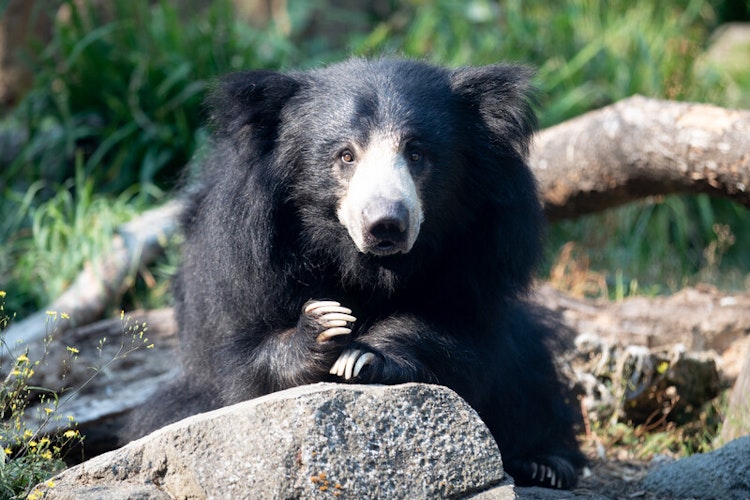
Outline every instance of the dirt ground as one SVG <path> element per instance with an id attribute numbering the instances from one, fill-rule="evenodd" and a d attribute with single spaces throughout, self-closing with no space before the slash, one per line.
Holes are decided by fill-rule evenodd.
<path id="1" fill-rule="evenodd" d="M 595 457 L 590 464 L 590 476 L 581 478 L 578 486 L 574 492 L 586 496 L 619 499 L 633 498 L 642 499 L 649 499 L 656 498 L 641 488 L 638 481 L 646 475 L 648 463 L 644 461 L 632 460 L 603 460 Z"/>
<path id="2" fill-rule="evenodd" d="M 606 450 L 600 445 L 590 442 L 583 444 L 582 448 L 589 459 L 589 466 L 573 493 L 572 499 L 578 497 L 596 499 L 641 499 L 652 500 L 658 498 L 644 489 L 640 484 L 641 479 L 647 474 L 652 461 L 663 460 L 670 461 L 676 458 L 665 455 L 654 459 L 644 459 L 636 458 L 639 454 L 637 449 L 625 447 L 618 447 Z"/>

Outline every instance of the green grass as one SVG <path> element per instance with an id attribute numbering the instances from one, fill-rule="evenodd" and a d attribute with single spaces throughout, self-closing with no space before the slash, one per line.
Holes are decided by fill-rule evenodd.
<path id="1" fill-rule="evenodd" d="M 32 209 L 31 201 L 42 187 L 40 182 L 32 185 L 22 198 L 8 202 L 15 202 L 20 209 L 16 212 L 7 212 L 13 216 L 5 223 L 11 237 L 2 245 L 6 250 L 0 258 L 0 274 L 3 278 L 0 287 L 18 286 L 18 291 L 8 298 L 8 307 L 22 315 L 43 306 L 64 291 L 81 271 L 85 263 L 93 260 L 107 252 L 118 226 L 129 220 L 156 199 L 164 196 L 154 187 L 144 192 L 136 185 L 116 196 L 105 196 L 95 191 L 95 182 L 83 174 L 83 166 L 78 167 L 75 178 L 60 185 L 53 195 Z M 28 219 L 31 223 L 26 225 L 21 222 Z"/>
<path id="2" fill-rule="evenodd" d="M 453 65 L 488 64 L 504 60 L 518 61 L 537 67 L 536 83 L 541 92 L 540 118 L 543 126 L 548 126 L 636 93 L 675 99 L 722 99 L 724 89 L 715 82 L 705 86 L 692 72 L 694 58 L 701 52 L 710 27 L 715 23 L 713 10 L 707 2 L 694 0 L 686 2 L 653 2 L 645 0 L 604 2 L 573 0 L 553 5 L 540 0 L 495 2 L 476 0 L 467 2 L 410 0 L 402 3 L 396 13 L 354 44 L 356 52 L 369 55 L 385 52 L 397 52 L 416 57 L 427 57 L 436 62 Z"/>
<path id="3" fill-rule="evenodd" d="M 226 71 L 249 67 L 279 65 L 292 50 L 290 43 L 271 30 L 259 32 L 236 23 L 230 2 L 217 2 L 190 21 L 170 2 L 149 3 L 120 0 L 108 3 L 111 15 L 105 18 L 100 10 L 72 0 L 64 2 L 70 20 L 59 23 L 55 36 L 38 57 L 35 86 L 5 122 L 5 128 L 14 131 L 18 151 L 0 169 L 0 213 L 0 287 L 14 290 L 12 307 L 22 315 L 43 305 L 58 295 L 75 277 L 83 264 L 105 248 L 117 225 L 161 198 L 162 189 L 173 189 L 182 170 L 206 136 L 202 103 L 211 78 Z"/>
<path id="4" fill-rule="evenodd" d="M 14 308 L 21 315 L 45 304 L 69 284 L 82 264 L 100 251 L 118 223 L 162 198 L 176 186 L 181 171 L 205 141 L 203 99 L 213 77 L 237 69 L 307 67 L 353 55 L 403 54 L 453 66 L 515 60 L 538 68 L 535 83 L 540 90 L 539 116 L 545 127 L 636 93 L 662 98 L 704 101 L 737 106 L 749 92 L 750 72 L 745 65 L 725 67 L 701 60 L 724 3 L 693 0 L 599 2 L 590 0 L 572 0 L 555 4 L 540 0 L 488 1 L 408 0 L 371 5 L 361 11 L 332 8 L 326 0 L 290 1 L 286 12 L 264 28 L 253 27 L 236 16 L 229 0 L 212 1 L 205 10 L 191 15 L 167 0 L 152 2 L 111 1 L 105 11 L 71 0 L 64 0 L 68 20 L 59 21 L 55 37 L 32 58 L 36 77 L 34 88 L 0 126 L 0 287 L 14 290 Z M 546 269 L 550 268 L 566 243 L 575 241 L 593 271 L 604 275 L 612 298 L 635 292 L 660 294 L 703 279 L 730 288 L 745 287 L 750 268 L 748 212 L 728 202 L 709 198 L 669 196 L 552 226 Z M 166 301 L 165 282 L 177 263 L 173 254 L 158 268 L 160 288 L 155 301 L 149 297 L 156 289 L 150 279 L 140 279 L 129 303 L 147 305 Z"/>
<path id="5" fill-rule="evenodd" d="M 565 242 L 574 241 L 581 252 L 586 255 L 591 270 L 606 272 L 611 298 L 619 298 L 632 294 L 631 284 L 638 284 L 640 293 L 650 294 L 669 293 L 699 282 L 717 285 L 728 290 L 746 290 L 750 276 L 750 264 L 746 250 L 750 244 L 750 234 L 742 228 L 750 227 L 750 214 L 742 207 L 726 201 L 711 199 L 707 195 L 658 197 L 576 220 L 560 222 L 551 227 L 547 258 L 549 267 L 556 261 Z"/>

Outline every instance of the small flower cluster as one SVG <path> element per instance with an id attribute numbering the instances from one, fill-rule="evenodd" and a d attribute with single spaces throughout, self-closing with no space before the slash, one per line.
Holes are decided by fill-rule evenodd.
<path id="1" fill-rule="evenodd" d="M 59 414 L 59 399 L 57 394 L 34 385 L 31 380 L 40 364 L 44 362 L 51 335 L 45 341 L 45 351 L 43 359 L 31 359 L 28 351 L 15 355 L 12 348 L 5 343 L 4 331 L 10 320 L 4 312 L 4 302 L 5 292 L 0 292 L 0 360 L 10 361 L 10 366 L 0 366 L 0 371 L 6 374 L 0 385 L 0 448 L 0 498 L 28 497 L 26 498 L 40 498 L 39 490 L 30 491 L 34 485 L 46 480 L 45 487 L 53 487 L 55 482 L 46 479 L 66 466 L 62 459 L 65 450 L 83 440 L 73 416 Z M 54 332 L 58 321 L 69 319 L 67 314 L 48 312 L 48 332 Z M 51 434 L 43 430 L 53 426 L 61 431 Z M 32 401 L 40 402 L 33 413 L 29 406 Z M 77 349 L 69 348 L 69 354 L 73 357 Z"/>
<path id="2" fill-rule="evenodd" d="M 0 373 L 8 373 L 0 386 L 0 452 L 0 498 L 26 497 L 32 499 L 43 498 L 48 490 L 56 485 L 50 477 L 65 467 L 62 457 L 71 447 L 81 444 L 84 438 L 78 430 L 74 417 L 70 415 L 64 416 L 60 411 L 61 402 L 59 393 L 36 386 L 30 380 L 41 363 L 45 363 L 50 346 L 60 321 L 70 320 L 67 314 L 47 310 L 47 335 L 44 340 L 44 353 L 41 360 L 32 360 L 29 351 L 17 354 L 6 344 L 3 332 L 11 321 L 4 312 L 4 302 L 5 292 L 0 291 Z M 79 387 L 62 389 L 66 394 L 66 401 L 75 396 L 112 363 L 139 349 L 155 347 L 145 335 L 148 328 L 145 322 L 133 322 L 122 311 L 121 317 L 123 336 L 116 353 L 100 366 L 94 367 L 92 376 Z M 62 360 L 62 380 L 66 376 L 73 362 L 77 361 L 80 351 L 76 346 L 66 345 L 65 350 L 67 357 Z M 107 338 L 100 338 L 97 349 L 101 358 Z M 38 403 L 33 408 L 36 414 L 31 416 L 31 402 Z M 2 366 L 3 360 L 11 361 L 11 367 Z"/>

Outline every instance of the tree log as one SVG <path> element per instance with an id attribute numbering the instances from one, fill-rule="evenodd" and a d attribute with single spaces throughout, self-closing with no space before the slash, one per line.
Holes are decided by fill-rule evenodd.
<path id="1" fill-rule="evenodd" d="M 750 208 L 750 111 L 730 110 L 703 104 L 673 102 L 635 96 L 599 110 L 593 111 L 543 131 L 537 135 L 531 156 L 531 165 L 539 181 L 546 212 L 551 221 L 597 212 L 649 196 L 678 193 L 705 193 L 725 197 Z"/>
<path id="2" fill-rule="evenodd" d="M 725 294 L 712 287 L 705 286 L 684 289 L 674 295 L 649 298 L 636 296 L 615 302 L 604 300 L 585 300 L 572 297 L 548 285 L 539 286 L 533 299 L 547 309 L 557 313 L 563 325 L 576 334 L 591 334 L 608 342 L 647 347 L 653 349 L 664 349 L 680 344 L 690 352 L 714 351 L 723 357 L 721 370 L 726 379 L 733 380 L 739 375 L 744 360 L 743 355 L 745 348 L 750 346 L 750 294 Z"/>

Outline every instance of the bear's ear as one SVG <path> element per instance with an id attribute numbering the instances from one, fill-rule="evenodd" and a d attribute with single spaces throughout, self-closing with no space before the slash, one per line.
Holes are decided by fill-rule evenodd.
<path id="1" fill-rule="evenodd" d="M 502 141 L 509 143 L 517 153 L 524 158 L 528 156 L 529 144 L 537 123 L 532 107 L 534 92 L 530 83 L 532 71 L 524 66 L 512 65 L 492 65 L 488 66 L 459 68 L 451 73 L 451 85 L 453 92 L 465 100 L 473 113 L 478 113 L 490 131 Z"/>
<path id="2" fill-rule="evenodd" d="M 233 73 L 222 77 L 211 90 L 207 99 L 210 121 L 216 134 L 220 136 L 233 136 L 244 131 L 252 133 L 258 137 L 271 139 L 277 131 L 281 112 L 288 100 L 296 93 L 301 84 L 294 76 L 272 71 L 248 71 Z"/>

